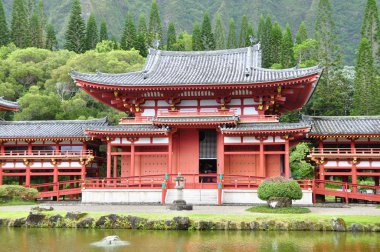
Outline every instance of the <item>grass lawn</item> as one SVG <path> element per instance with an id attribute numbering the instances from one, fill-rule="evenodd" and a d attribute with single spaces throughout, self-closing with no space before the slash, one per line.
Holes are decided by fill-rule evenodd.
<path id="1" fill-rule="evenodd" d="M 302 207 L 293 207 L 275 208 L 271 208 L 267 206 L 255 206 L 248 209 L 247 210 L 248 212 L 263 213 L 268 213 L 287 214 L 303 214 L 312 212 L 310 210 L 310 209 Z"/>
<path id="2" fill-rule="evenodd" d="M 8 201 L 0 202 L 0 206 L 9 206 L 26 205 L 34 205 L 38 203 L 34 200 L 28 201 L 26 201 L 15 199 Z"/>

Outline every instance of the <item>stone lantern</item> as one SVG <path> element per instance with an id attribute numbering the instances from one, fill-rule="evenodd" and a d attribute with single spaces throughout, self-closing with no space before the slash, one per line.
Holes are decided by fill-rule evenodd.
<path id="1" fill-rule="evenodd" d="M 180 174 L 182 173 L 178 173 L 178 176 L 174 179 L 175 183 L 175 187 L 177 190 L 177 199 L 173 201 L 173 204 L 169 207 L 171 211 L 172 210 L 192 210 L 193 208 L 193 206 L 189 204 L 188 205 L 184 199 L 183 201 L 183 190 L 185 186 L 185 178 Z"/>

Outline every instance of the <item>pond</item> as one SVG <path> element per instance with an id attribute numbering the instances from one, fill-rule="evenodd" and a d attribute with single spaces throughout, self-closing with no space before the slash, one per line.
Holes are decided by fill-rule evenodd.
<path id="1" fill-rule="evenodd" d="M 166 252 L 189 251 L 193 252 L 220 251 L 242 252 L 247 251 L 282 251 L 286 252 L 301 251 L 332 251 L 336 252 L 345 251 L 380 251 L 380 234 L 372 233 L 297 232 L 286 232 L 258 231 L 254 232 L 242 231 L 174 231 L 150 231 L 128 230 L 86 230 L 64 229 L 50 229 L 0 228 L 0 251 L 23 252 L 35 251 L 42 252 L 49 251 L 60 252 L 113 251 L 145 251 Z M 110 245 L 96 246 L 105 236 L 116 235 L 125 242 L 124 246 L 114 246 Z"/>

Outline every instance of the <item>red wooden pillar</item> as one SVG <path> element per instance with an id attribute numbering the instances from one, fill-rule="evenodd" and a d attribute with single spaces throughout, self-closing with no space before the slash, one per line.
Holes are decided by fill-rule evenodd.
<path id="1" fill-rule="evenodd" d="M 356 159 L 354 160 L 353 158 L 352 163 L 351 172 L 352 182 L 353 184 L 357 184 L 357 173 L 356 164 L 357 160 Z M 355 141 L 352 138 L 350 145 L 351 153 L 356 153 Z M 352 192 L 356 192 L 358 188 L 354 187 L 352 188 Z"/>
<path id="2" fill-rule="evenodd" d="M 135 145 L 133 141 L 131 144 L 131 158 L 130 167 L 131 165 L 130 169 L 131 167 L 130 171 L 130 175 L 133 177 L 135 174 Z"/>
<path id="3" fill-rule="evenodd" d="M 285 171 L 284 171 L 286 179 L 287 178 L 291 177 L 290 176 L 290 168 L 289 151 L 289 139 L 285 139 L 285 158 L 284 163 L 285 163 L 284 165 Z"/>
<path id="4" fill-rule="evenodd" d="M 83 183 L 86 177 L 86 164 L 84 164 L 86 163 L 82 164 L 81 173 L 81 180 L 83 180 Z M 82 149 L 83 155 L 86 155 L 87 150 L 87 146 L 85 142 L 83 142 L 83 146 Z"/>
<path id="5" fill-rule="evenodd" d="M 59 194 L 58 196 L 59 189 L 58 180 L 59 182 L 58 175 L 58 168 L 56 163 L 54 166 L 53 178 L 53 182 L 54 184 L 53 189 L 57 194 L 56 201 L 59 201 Z"/>
<path id="6" fill-rule="evenodd" d="M 30 180 L 31 182 L 30 173 L 30 166 L 29 162 L 24 162 L 25 166 L 26 166 L 25 173 L 25 186 L 28 187 L 30 186 Z M 31 155 L 32 153 L 32 142 L 28 142 L 28 155 Z"/>
<path id="7" fill-rule="evenodd" d="M 1 162 L 0 165 L 0 187 L 3 183 L 3 170 Z M 4 145 L 1 141 L 0 143 L 0 155 L 4 155 L 5 153 Z"/>
<path id="8" fill-rule="evenodd" d="M 261 175 L 258 175 L 264 177 L 266 176 L 265 171 L 264 161 L 265 157 L 264 152 L 264 145 L 263 140 L 260 140 L 260 144 L 259 157 L 259 174 Z"/>
<path id="9" fill-rule="evenodd" d="M 217 153 L 218 153 L 217 157 L 218 173 L 224 175 L 225 172 L 224 167 L 224 138 L 223 134 L 219 133 L 217 140 Z M 219 175 L 218 178 L 218 205 L 221 205 L 222 203 L 222 193 L 223 187 L 222 180 L 221 182 Z"/>
<path id="10" fill-rule="evenodd" d="M 107 142 L 107 167 L 106 176 L 107 178 L 111 178 L 111 156 L 112 158 L 111 153 L 111 142 L 109 139 Z"/>
<path id="11" fill-rule="evenodd" d="M 168 159 L 167 174 L 169 174 L 173 173 L 172 169 L 173 151 L 173 137 L 171 132 L 169 135 L 168 155 Z"/>
<path id="12" fill-rule="evenodd" d="M 118 156 L 114 155 L 116 156 L 113 156 L 113 176 L 114 178 L 118 177 L 118 172 L 117 174 L 118 170 L 117 172 L 118 166 Z"/>

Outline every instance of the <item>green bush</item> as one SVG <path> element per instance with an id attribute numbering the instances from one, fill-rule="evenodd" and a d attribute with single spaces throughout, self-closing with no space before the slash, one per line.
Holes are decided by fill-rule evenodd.
<path id="1" fill-rule="evenodd" d="M 31 188 L 27 188 L 22 186 L 14 185 L 2 185 L 4 186 L 0 186 L 0 197 L 4 200 L 15 200 L 13 199 L 22 200 L 26 200 L 24 201 L 32 200 L 38 197 L 38 193 L 37 189 Z"/>
<path id="2" fill-rule="evenodd" d="M 302 198 L 302 191 L 299 185 L 296 181 L 282 177 L 272 177 L 274 178 L 269 178 L 265 180 L 259 185 L 258 190 L 258 197 L 262 200 L 267 200 L 272 197 L 285 197 L 289 198 L 293 200 L 297 200 Z"/>

